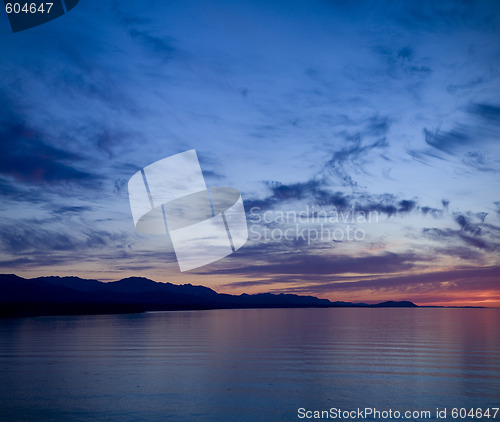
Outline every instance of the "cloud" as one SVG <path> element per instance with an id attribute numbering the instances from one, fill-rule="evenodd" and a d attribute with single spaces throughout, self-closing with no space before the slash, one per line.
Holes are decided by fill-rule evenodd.
<path id="1" fill-rule="evenodd" d="M 264 274 L 275 282 L 284 278 L 288 281 L 287 276 L 291 276 L 304 282 L 317 280 L 318 276 L 329 276 L 354 272 L 360 274 L 389 273 L 409 270 L 415 266 L 415 256 L 411 254 L 399 254 L 387 252 L 381 255 L 375 255 L 360 257 L 354 257 L 338 255 L 302 254 L 291 253 L 279 258 L 280 260 L 257 265 L 253 263 L 251 265 L 227 269 L 221 269 L 216 272 L 222 274 L 245 275 L 249 277 L 257 277 Z"/>
<path id="2" fill-rule="evenodd" d="M 0 178 L 0 191 L 3 197 L 10 197 L 14 199 L 15 200 L 19 201 L 24 200 L 25 196 L 21 190 L 14 184 L 10 182 L 3 178 Z M 3 208 L 4 204 L 0 204 L 0 209 Z"/>
<path id="3" fill-rule="evenodd" d="M 53 146 L 43 140 L 44 135 L 38 132 L 29 126 L 21 122 L 8 122 L 4 121 L 0 130 L 0 173 L 21 182 L 38 183 L 49 183 L 93 181 L 97 176 L 76 168 L 71 164 L 81 161 L 82 157 Z"/>
<path id="4" fill-rule="evenodd" d="M 300 203 L 314 206 L 318 208 L 325 207 L 331 207 L 341 210 L 354 209 L 358 212 L 369 213 L 376 212 L 389 217 L 400 214 L 407 214 L 413 211 L 418 211 L 425 215 L 430 213 L 435 217 L 443 216 L 443 210 L 419 205 L 415 199 L 400 199 L 396 196 L 391 194 L 371 194 L 364 192 L 347 194 L 339 191 L 332 191 L 330 186 L 325 179 L 312 179 L 308 181 L 290 184 L 285 184 L 277 182 L 265 182 L 270 194 L 262 199 L 252 198 L 244 199 L 247 210 L 254 208 L 254 212 L 264 212 L 271 209 L 275 209 L 288 203 L 296 206 L 300 210 Z"/>
<path id="5" fill-rule="evenodd" d="M 409 298 L 416 293 L 425 293 L 433 299 L 436 292 L 443 293 L 448 291 L 459 292 L 478 290 L 498 290 L 498 280 L 500 276 L 500 266 L 494 266 L 475 268 L 471 267 L 464 267 L 449 271 L 435 271 L 423 273 L 377 277 L 359 280 L 354 276 L 348 281 L 321 283 L 315 285 L 309 284 L 302 286 L 293 286 L 280 288 L 275 291 L 291 293 L 321 295 L 338 292 L 353 292 L 370 290 L 372 294 L 393 291 L 398 291 L 401 299 Z"/>
<path id="6" fill-rule="evenodd" d="M 474 139 L 470 135 L 465 127 L 461 127 L 447 132 L 439 131 L 439 130 L 432 133 L 426 129 L 424 129 L 425 142 L 430 146 L 439 150 L 450 154 L 455 152 L 464 146 L 466 147 L 474 143 Z"/>
<path id="7" fill-rule="evenodd" d="M 398 205 L 399 205 L 398 213 L 407 213 L 413 210 L 417 207 L 417 202 L 413 200 L 401 200 Z"/>
<path id="8" fill-rule="evenodd" d="M 22 258 L 17 258 L 8 260 L 4 260 L 0 261 L 0 267 L 12 268 L 23 267 L 30 264 L 32 261 L 28 258 L 24 257 Z"/>
<path id="9" fill-rule="evenodd" d="M 457 230 L 449 228 L 444 229 L 436 228 L 425 228 L 422 230 L 422 234 L 425 238 L 440 242 L 444 242 L 449 244 L 454 247 L 461 246 L 471 246 L 478 249 L 491 252 L 500 251 L 500 242 L 498 242 L 498 234 L 490 232 L 488 237 L 482 236 L 479 235 L 484 234 L 483 226 L 475 224 L 471 224 L 469 220 L 463 216 L 459 215 L 455 220 L 460 225 L 460 230 Z M 457 241 L 462 243 L 462 245 L 457 245 Z M 494 230 L 499 228 L 492 226 Z"/>
<path id="10" fill-rule="evenodd" d="M 465 115 L 463 122 L 454 124 L 450 130 L 430 130 L 425 127 L 423 131 L 425 143 L 430 148 L 417 150 L 409 148 L 408 152 L 412 158 L 426 164 L 430 164 L 429 158 L 449 161 L 458 159 L 467 166 L 479 171 L 498 172 L 500 161 L 500 151 L 498 147 L 497 139 L 500 122 L 500 106 L 484 103 L 472 103 L 464 109 Z"/>
<path id="11" fill-rule="evenodd" d="M 472 103 L 468 108 L 469 113 L 479 116 L 484 122 L 494 125 L 500 125 L 500 106 L 498 105 L 482 103 Z"/>
<path id="12" fill-rule="evenodd" d="M 337 133 L 337 137 L 343 141 L 341 149 L 336 149 L 332 152 L 331 157 L 324 165 L 324 172 L 328 175 L 333 176 L 340 182 L 342 186 L 347 186 L 355 189 L 359 187 L 358 184 L 349 173 L 348 169 L 354 165 L 360 167 L 367 162 L 373 151 L 385 149 L 389 147 L 387 137 L 391 124 L 391 119 L 387 116 L 374 115 L 368 118 L 355 121 L 350 120 L 349 126 L 356 126 L 354 130 L 345 129 Z"/>
<path id="13" fill-rule="evenodd" d="M 483 217 L 481 223 L 472 223 L 471 218 L 468 217 L 462 214 L 459 214 L 455 216 L 455 220 L 459 225 L 463 231 L 468 232 L 474 235 L 480 235 L 482 230 L 482 225 L 484 222 L 484 218 L 486 215 Z"/>
<path id="14" fill-rule="evenodd" d="M 457 257 L 465 261 L 469 261 L 476 265 L 481 265 L 484 260 L 484 254 L 480 251 L 467 245 L 456 245 L 455 242 L 443 247 L 437 247 L 433 249 L 433 253 L 437 256 L 446 256 Z"/>
<path id="15" fill-rule="evenodd" d="M 433 207 L 422 206 L 424 207 L 419 208 L 423 215 L 431 215 L 436 218 L 438 218 L 442 216 L 444 212 L 445 211 L 447 211 L 447 206 L 443 206 L 444 210 L 442 209 L 431 208 Z"/>
<path id="16" fill-rule="evenodd" d="M 33 220 L 18 220 L 14 222 L 5 223 L 0 226 L 0 249 L 9 253 L 24 253 L 40 251 L 48 252 L 51 251 L 74 251 L 93 250 L 115 246 L 124 244 L 128 235 L 125 233 L 116 233 L 84 227 L 75 224 L 71 227 L 72 233 L 69 227 L 62 230 L 53 219 L 44 221 L 32 219 Z"/>

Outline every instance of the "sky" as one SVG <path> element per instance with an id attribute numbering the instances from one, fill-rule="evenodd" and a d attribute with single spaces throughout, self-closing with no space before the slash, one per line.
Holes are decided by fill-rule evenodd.
<path id="1" fill-rule="evenodd" d="M 500 306 L 500 3 L 496 1 L 249 1 L 83 1 L 62 17 L 31 29 L 12 34 L 6 13 L 0 19 L 1 58 L 0 68 L 0 272 L 29 277 L 67 275 L 111 281 L 134 275 L 165 282 L 201 284 L 225 293 L 296 293 L 343 301 L 410 300 L 421 305 L 461 305 Z M 250 238 L 244 246 L 223 260 L 181 273 L 169 236 L 144 235 L 135 230 L 126 186 L 132 175 L 155 161 L 195 148 L 208 187 L 231 187 L 242 192 Z"/>

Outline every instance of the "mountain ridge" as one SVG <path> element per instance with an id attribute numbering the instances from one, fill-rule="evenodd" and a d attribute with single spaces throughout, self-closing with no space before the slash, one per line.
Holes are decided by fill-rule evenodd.
<path id="1" fill-rule="evenodd" d="M 70 276 L 65 277 L 47 276 L 28 279 L 12 274 L 0 274 L 0 317 L 116 313 L 129 313 L 151 311 L 252 308 L 357 307 L 379 308 L 384 307 L 418 307 L 414 303 L 407 301 L 396 302 L 390 301 L 373 304 L 332 301 L 315 297 L 281 293 L 280 294 L 266 293 L 233 295 L 217 292 L 205 286 L 188 284 L 178 285 L 167 282 L 157 282 L 148 278 L 132 276 L 112 282 L 103 282 L 93 279 L 86 279 Z"/>

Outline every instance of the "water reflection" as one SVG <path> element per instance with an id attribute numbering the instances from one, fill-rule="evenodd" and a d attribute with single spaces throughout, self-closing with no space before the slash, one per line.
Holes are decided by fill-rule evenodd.
<path id="1" fill-rule="evenodd" d="M 0 320 L 0 420 L 113 420 L 122 421 L 203 420 L 297 420 L 298 407 L 317 409 L 366 407 L 412 409 L 434 409 L 438 407 L 475 407 L 498 406 L 500 395 L 500 311 L 494 309 L 306 309 L 226 310 L 92 316 L 48 317 Z"/>

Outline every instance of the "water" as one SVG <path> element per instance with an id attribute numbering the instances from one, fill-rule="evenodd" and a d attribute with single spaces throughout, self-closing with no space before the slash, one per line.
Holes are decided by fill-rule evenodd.
<path id="1" fill-rule="evenodd" d="M 25 318 L 0 320 L 0 421 L 297 421 L 299 407 L 309 410 L 348 409 L 375 407 L 380 410 L 432 410 L 434 418 L 435 408 L 474 407 L 500 407 L 500 309 L 294 309 L 226 310 L 154 313 L 145 314 Z"/>

